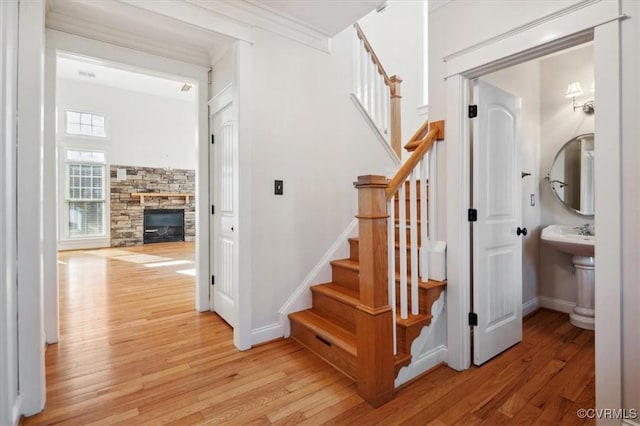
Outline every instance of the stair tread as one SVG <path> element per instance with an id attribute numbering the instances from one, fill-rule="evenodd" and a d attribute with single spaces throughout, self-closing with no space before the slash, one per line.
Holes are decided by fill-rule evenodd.
<path id="1" fill-rule="evenodd" d="M 343 267 L 350 270 L 359 271 L 359 261 L 354 259 L 346 258 L 344 259 L 333 260 L 330 262 L 332 266 L 333 265 Z"/>
<path id="2" fill-rule="evenodd" d="M 354 356 L 357 354 L 356 343 L 356 339 L 354 334 L 336 324 L 329 319 L 316 314 L 313 310 L 307 310 L 296 312 L 289 315 L 290 319 L 297 321 L 312 331 L 317 335 L 337 346 L 346 352 Z"/>
<path id="3" fill-rule="evenodd" d="M 334 282 L 329 282 L 331 283 L 326 283 L 312 286 L 311 289 L 314 292 L 322 293 L 328 296 L 341 301 L 346 304 L 353 306 L 356 306 L 359 302 L 359 293 L 352 290 Z"/>
<path id="4" fill-rule="evenodd" d="M 399 309 L 396 312 L 396 324 L 405 327 L 409 327 L 416 324 L 429 322 L 432 318 L 432 314 L 419 314 L 415 315 L 410 313 L 408 314 L 408 318 L 404 319 L 400 318 Z"/>
<path id="5" fill-rule="evenodd" d="M 403 352 L 398 352 L 395 356 L 394 363 L 396 366 L 400 364 L 403 364 L 408 365 L 412 357 L 411 355 Z"/>

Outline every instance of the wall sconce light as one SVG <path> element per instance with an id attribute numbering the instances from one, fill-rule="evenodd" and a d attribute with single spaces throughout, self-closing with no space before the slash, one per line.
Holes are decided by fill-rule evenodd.
<path id="1" fill-rule="evenodd" d="M 583 95 L 583 92 L 579 82 L 573 82 L 568 85 L 566 93 L 566 98 L 572 98 L 572 104 L 574 113 L 578 108 L 582 108 L 582 111 L 586 114 L 594 114 L 595 110 L 594 100 L 590 100 L 581 105 L 576 103 L 576 97 Z"/>

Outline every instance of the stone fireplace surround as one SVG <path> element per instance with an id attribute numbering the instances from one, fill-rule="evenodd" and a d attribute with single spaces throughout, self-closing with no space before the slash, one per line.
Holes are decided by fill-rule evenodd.
<path id="1" fill-rule="evenodd" d="M 145 197 L 143 205 L 140 201 L 140 197 L 135 197 L 130 194 L 147 192 L 156 193 L 195 193 L 195 170 L 154 168 L 132 166 L 110 165 L 110 187 L 111 247 L 118 247 L 143 245 L 143 217 L 145 208 L 158 209 L 184 209 L 184 231 L 185 241 L 195 241 L 195 197 L 189 197 L 189 203 L 185 203 L 185 197 Z M 117 180 L 117 169 L 126 169 L 126 180 Z"/>

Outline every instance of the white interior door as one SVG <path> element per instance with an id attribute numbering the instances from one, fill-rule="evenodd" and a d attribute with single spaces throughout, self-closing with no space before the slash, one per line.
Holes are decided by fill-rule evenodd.
<path id="1" fill-rule="evenodd" d="M 211 179 L 210 186 L 212 192 L 211 197 L 213 201 L 211 220 L 211 228 L 213 232 L 213 238 L 211 244 L 211 263 L 213 267 L 211 310 L 216 312 L 229 324 L 235 328 L 237 324 L 237 312 L 236 307 L 238 291 L 238 267 L 237 242 L 235 230 L 237 210 L 236 205 L 235 161 L 237 156 L 231 103 L 215 113 L 211 118 L 212 140 L 210 160 Z"/>
<path id="2" fill-rule="evenodd" d="M 522 340 L 522 234 L 517 231 L 523 226 L 521 222 L 521 151 L 520 128 L 521 100 L 513 95 L 477 79 L 474 83 L 474 96 L 478 109 L 478 116 L 473 120 L 473 206 L 477 211 L 477 222 L 473 223 L 473 310 L 477 315 L 478 323 L 473 332 L 474 364 L 479 365 Z"/>

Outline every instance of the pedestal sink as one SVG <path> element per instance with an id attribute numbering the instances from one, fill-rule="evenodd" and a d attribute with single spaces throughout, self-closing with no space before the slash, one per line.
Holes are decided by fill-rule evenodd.
<path id="1" fill-rule="evenodd" d="M 594 320 L 595 294 L 594 290 L 595 274 L 594 249 L 595 245 L 595 235 L 583 235 L 582 231 L 571 225 L 551 225 L 543 229 L 541 239 L 558 250 L 573 255 L 572 261 L 575 267 L 575 275 L 577 280 L 578 294 L 576 306 L 570 316 L 570 322 L 577 327 L 594 330 L 595 321 Z"/>

